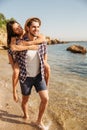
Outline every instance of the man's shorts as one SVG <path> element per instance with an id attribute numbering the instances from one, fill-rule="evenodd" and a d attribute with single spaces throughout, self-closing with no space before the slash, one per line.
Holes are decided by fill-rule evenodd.
<path id="1" fill-rule="evenodd" d="M 42 73 L 39 74 L 35 77 L 27 77 L 24 83 L 21 83 L 20 81 L 21 90 L 23 95 L 27 96 L 31 94 L 31 90 L 33 86 L 34 86 L 37 92 L 44 90 L 47 90 L 46 83 L 44 79 L 42 79 L 41 74 Z"/>

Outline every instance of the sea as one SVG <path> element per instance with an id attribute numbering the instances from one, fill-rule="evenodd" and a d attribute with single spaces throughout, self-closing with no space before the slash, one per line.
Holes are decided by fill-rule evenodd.
<path id="1" fill-rule="evenodd" d="M 72 42 L 65 44 L 61 44 L 49 45 L 48 48 L 48 61 L 53 71 L 53 73 L 58 74 L 59 74 L 63 73 L 64 75 L 69 74 L 75 75 L 79 76 L 83 78 L 87 78 L 87 54 L 84 54 L 72 53 L 71 52 L 66 50 L 69 46 L 74 45 L 80 45 L 85 47 L 86 49 L 87 47 L 87 42 Z"/>
<path id="2" fill-rule="evenodd" d="M 87 128 L 87 53 L 85 54 L 71 53 L 73 52 L 67 51 L 67 48 L 72 45 L 80 45 L 86 48 L 87 50 L 87 42 L 83 42 L 79 41 L 81 42 L 71 42 L 64 44 L 62 44 L 48 45 L 48 62 L 50 66 L 51 70 L 50 82 L 49 83 L 49 96 L 50 94 L 49 107 L 48 107 L 50 114 L 51 112 L 54 121 L 55 118 L 55 121 L 62 126 L 64 130 L 86 130 Z M 59 129 L 55 127 L 55 130 L 57 130 Z"/>

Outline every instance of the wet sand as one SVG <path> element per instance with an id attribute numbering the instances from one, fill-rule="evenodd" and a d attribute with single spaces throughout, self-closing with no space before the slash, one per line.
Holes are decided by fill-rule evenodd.
<path id="1" fill-rule="evenodd" d="M 63 79 L 57 79 L 57 81 L 53 83 L 55 76 L 51 74 L 51 76 L 49 88 L 49 94 L 50 98 L 48 108 L 44 116 L 43 121 L 46 126 L 47 129 L 45 130 L 87 130 L 87 95 L 86 97 L 84 96 L 80 98 L 74 92 L 75 87 L 73 86 L 72 86 L 68 88 L 59 82 Z M 17 103 L 14 102 L 12 94 L 12 89 L 11 80 L 12 70 L 10 64 L 9 64 L 7 55 L 6 51 L 2 50 L 0 50 L 0 130 L 11 130 L 9 129 L 16 130 L 25 130 L 23 129 L 30 130 L 37 130 L 39 129 L 31 125 L 31 121 L 33 121 L 36 119 L 38 112 L 38 108 L 40 100 L 39 101 L 38 93 L 37 95 L 34 89 L 33 89 L 30 100 L 29 101 L 29 119 L 30 120 L 26 121 L 22 118 L 23 114 L 21 108 L 21 96 L 20 87 L 18 84 L 18 90 L 19 102 Z M 87 88 L 84 92 L 82 88 L 81 92 L 82 90 L 84 94 L 87 92 Z M 65 80 L 61 81 L 62 82 Z M 67 93 L 66 91 L 67 89 Z"/>

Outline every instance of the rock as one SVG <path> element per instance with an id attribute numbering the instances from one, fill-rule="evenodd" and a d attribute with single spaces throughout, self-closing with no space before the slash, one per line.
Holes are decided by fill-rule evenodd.
<path id="1" fill-rule="evenodd" d="M 67 51 L 72 51 L 70 52 L 77 53 L 86 54 L 86 52 L 87 52 L 85 47 L 78 45 L 73 45 L 69 47 L 68 46 Z"/>
<path id="2" fill-rule="evenodd" d="M 0 28 L 0 45 L 4 45 L 7 46 L 7 33 L 3 30 Z"/>

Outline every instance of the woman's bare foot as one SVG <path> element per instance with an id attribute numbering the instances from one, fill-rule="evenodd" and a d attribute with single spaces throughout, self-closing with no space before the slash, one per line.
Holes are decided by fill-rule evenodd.
<path id="1" fill-rule="evenodd" d="M 23 118 L 24 120 L 28 120 L 29 119 L 29 115 L 24 115 Z"/>
<path id="2" fill-rule="evenodd" d="M 18 102 L 18 97 L 17 92 L 13 92 L 13 97 L 15 102 Z"/>

